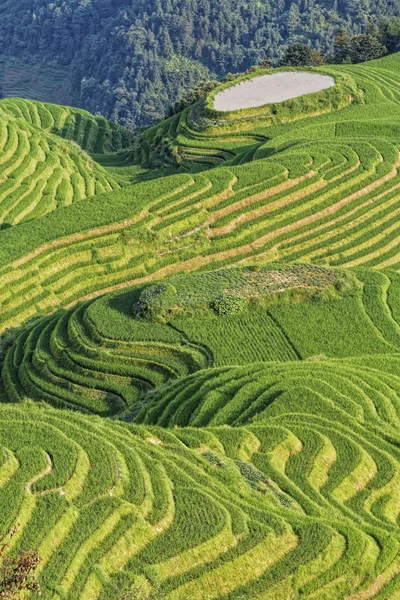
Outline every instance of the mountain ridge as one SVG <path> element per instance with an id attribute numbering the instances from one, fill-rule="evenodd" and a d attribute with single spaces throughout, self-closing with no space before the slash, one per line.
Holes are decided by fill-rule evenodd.
<path id="1" fill-rule="evenodd" d="M 370 23 L 386 23 L 387 35 L 384 40 L 390 52 L 399 51 L 398 20 L 400 9 L 398 0 L 388 3 L 381 0 L 372 4 L 342 0 L 329 3 L 324 0 L 269 0 L 262 3 L 226 0 L 169 0 L 163 3 L 158 0 L 110 2 L 93 0 L 46 3 L 42 0 L 7 0 L 0 8 L 0 81 L 4 95 L 27 95 L 40 100 L 58 99 L 61 104 L 72 104 L 85 108 L 94 114 L 98 113 L 131 129 L 150 125 L 154 119 L 163 119 L 169 106 L 200 82 L 240 72 L 267 59 L 275 65 L 282 59 L 286 46 L 299 42 L 308 44 L 328 55 L 333 55 L 335 37 L 342 26 L 349 35 L 358 35 L 368 29 Z M 58 96 L 63 88 L 64 102 Z M 50 96 L 43 96 L 45 89 Z"/>

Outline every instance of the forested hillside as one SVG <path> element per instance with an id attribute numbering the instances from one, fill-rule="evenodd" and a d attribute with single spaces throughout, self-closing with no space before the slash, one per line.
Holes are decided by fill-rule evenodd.
<path id="1" fill-rule="evenodd" d="M 65 91 L 65 101 L 102 115 L 130 128 L 150 123 L 164 114 L 166 107 L 199 81 L 222 76 L 229 72 L 239 72 L 267 58 L 276 62 L 281 58 L 288 43 L 306 41 L 326 53 L 332 52 L 334 39 L 340 27 L 344 27 L 350 35 L 362 32 L 369 18 L 379 19 L 400 15 L 400 0 L 369 2 L 365 0 L 266 0 L 259 2 L 252 0 L 57 0 L 50 3 L 44 0 L 5 0 L 0 7 L 0 55 L 26 62 L 26 73 L 19 61 L 17 69 L 7 67 L 0 78 L 6 95 L 21 95 L 38 99 L 37 88 L 44 89 L 43 73 L 48 73 L 49 81 L 59 93 L 60 81 L 54 74 L 54 67 L 67 68 L 70 91 Z M 32 81 L 32 70 L 40 64 L 40 78 Z M 45 101 L 60 101 L 50 97 L 39 97 Z"/>

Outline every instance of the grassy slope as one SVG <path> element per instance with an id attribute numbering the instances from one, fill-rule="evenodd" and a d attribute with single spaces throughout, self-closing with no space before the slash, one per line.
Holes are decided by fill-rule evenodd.
<path id="1" fill-rule="evenodd" d="M 0 232 L 0 330 L 45 314 L 19 332 L 12 346 L 4 336 L 0 420 L 0 507 L 0 530 L 17 521 L 22 525 L 12 547 L 40 547 L 43 598 L 118 599 L 121 588 L 134 577 L 146 586 L 157 586 L 169 600 L 250 599 L 261 600 L 396 598 L 400 588 L 399 528 L 400 310 L 398 223 L 400 100 L 400 56 L 367 64 L 324 68 L 338 77 L 338 89 L 279 106 L 221 116 L 197 105 L 146 132 L 135 158 L 146 165 L 150 149 L 165 134 L 183 148 L 187 158 L 178 172 L 148 173 L 130 165 L 133 151 L 99 159 L 102 174 L 124 184 L 122 188 L 79 202 Z M 124 147 L 123 134 L 81 111 L 22 101 L 1 101 L 1 112 L 19 140 L 40 138 L 71 155 L 71 139 L 93 154 Z M 313 276 L 293 286 L 285 266 L 293 261 L 348 267 L 360 284 L 351 294 L 327 293 Z M 156 324 L 133 316 L 133 308 L 145 284 L 168 277 L 176 288 L 179 308 Z M 243 269 L 216 271 L 219 267 L 268 263 L 268 269 L 259 271 L 244 312 L 218 318 L 207 305 L 228 291 L 249 297 Z M 0 159 L 8 160 L 6 145 L 13 143 L 4 135 Z M 35 160 L 31 143 L 24 151 L 27 162 Z M 311 300 L 303 285 L 319 291 Z M 192 271 L 200 274 L 177 278 L 177 273 Z M 128 180 L 155 177 L 129 186 Z"/>
<path id="2" fill-rule="evenodd" d="M 207 309 L 173 315 L 171 321 L 155 323 L 131 317 L 140 289 L 109 295 L 32 324 L 7 354 L 2 378 L 13 406 L 4 403 L 0 411 L 0 442 L 6 449 L 2 472 L 1 503 L 11 494 L 19 500 L 2 516 L 4 528 L 15 518 L 24 525 L 16 544 L 36 543 L 44 557 L 41 576 L 45 599 L 55 592 L 73 597 L 117 598 L 117 587 L 136 575 L 158 584 L 167 598 L 264 598 L 268 589 L 273 598 L 320 597 L 345 598 L 359 590 L 396 590 L 398 538 L 398 429 L 400 417 L 399 341 L 400 319 L 392 307 L 400 286 L 395 273 L 356 272 L 363 286 L 352 296 L 310 301 L 299 297 L 296 303 L 277 301 L 250 307 L 236 317 L 216 317 Z M 212 280 L 175 281 L 179 294 L 187 295 L 191 288 L 215 291 Z M 340 317 L 332 330 L 328 316 L 347 313 L 360 338 L 349 345 L 346 320 Z M 106 416 L 122 410 L 134 424 L 111 422 Z M 307 327 L 292 329 L 300 310 L 307 312 Z M 370 303 L 372 294 L 386 292 L 380 303 Z M 314 360 L 298 360 L 305 346 Z M 59 410 L 32 403 L 43 399 Z M 316 356 L 323 342 L 327 357 Z M 72 408 L 104 417 L 67 411 Z M 225 274 L 233 284 L 239 274 Z M 33 443 L 40 445 L 29 453 L 26 449 Z M 224 327 L 224 337 L 214 330 Z"/>

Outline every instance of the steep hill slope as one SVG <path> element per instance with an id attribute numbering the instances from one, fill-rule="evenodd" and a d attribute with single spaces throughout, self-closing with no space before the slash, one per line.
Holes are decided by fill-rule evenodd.
<path id="1" fill-rule="evenodd" d="M 395 267 L 399 260 L 397 237 L 397 202 L 399 154 L 396 133 L 400 123 L 396 71 L 400 59 L 397 55 L 381 62 L 357 66 L 329 68 L 329 73 L 337 77 L 338 86 L 323 92 L 252 112 L 240 110 L 240 116 L 216 115 L 215 123 L 209 123 L 210 108 L 196 105 L 144 134 L 135 151 L 136 159 L 148 165 L 150 148 L 159 148 L 164 136 L 180 147 L 191 162 L 186 161 L 180 169 L 192 170 L 126 187 L 121 191 L 63 208 L 55 216 L 47 215 L 33 226 L 26 224 L 3 233 L 0 251 L 0 279 L 5 282 L 19 281 L 22 287 L 6 286 L 2 322 L 6 325 L 22 321 L 37 312 L 32 302 L 24 309 L 23 288 L 32 289 L 33 280 L 40 311 L 66 305 L 78 298 L 148 278 L 161 277 L 170 273 L 247 262 L 289 260 L 324 262 L 333 265 Z M 198 116 L 198 111 L 207 112 L 205 121 Z M 56 272 L 51 266 L 55 261 L 60 266 Z"/>
<path id="2" fill-rule="evenodd" d="M 109 296 L 31 325 L 7 353 L 2 375 L 8 398 L 19 405 L 0 407 L 0 440 L 4 448 L 0 502 L 9 508 L 0 517 L 3 528 L 16 519 L 23 526 L 12 546 L 38 545 L 42 558 L 40 578 L 46 598 L 115 598 L 129 581 L 157 586 L 162 597 L 170 599 L 253 598 L 281 600 L 292 598 L 390 598 L 399 589 L 398 454 L 400 412 L 398 274 L 356 273 L 364 283 L 362 290 L 350 277 L 345 295 L 319 296 L 336 282 L 334 270 L 304 269 L 255 271 L 236 270 L 176 279 L 174 297 L 161 307 L 165 322 L 153 322 L 133 314 L 144 292 L 136 289 Z M 260 301 L 231 316 L 218 316 L 196 302 L 209 302 L 228 282 L 242 298 Z M 105 415 L 126 409 L 130 424 L 71 413 L 67 407 Z M 26 403 L 27 397 L 65 408 L 61 411 Z M 392 282 L 386 302 L 370 303 Z M 276 274 L 291 292 L 291 303 L 277 284 Z"/>
<path id="3" fill-rule="evenodd" d="M 22 205 L 23 181 L 34 186 L 39 178 L 37 165 L 67 164 L 93 173 L 92 192 L 80 195 L 74 187 L 68 207 L 54 197 L 51 212 L 32 212 L 35 218 L 0 231 L 0 532 L 19 522 L 10 553 L 24 546 L 40 549 L 39 578 L 45 600 L 120 600 L 131 585 L 140 586 L 132 596 L 143 599 L 148 592 L 169 600 L 352 600 L 397 598 L 400 588 L 399 476 L 400 360 L 399 190 L 400 56 L 359 66 L 340 66 L 316 70 L 335 77 L 335 87 L 281 103 L 233 112 L 215 112 L 212 95 L 131 140 L 128 133 L 82 111 L 20 100 L 0 101 L 0 123 L 4 124 L 2 152 L 4 186 L 16 185 L 16 201 Z M 7 207 L 6 186 L 0 210 Z"/>
<path id="4" fill-rule="evenodd" d="M 65 206 L 92 196 L 117 189 L 122 185 L 87 153 L 101 153 L 121 150 L 130 140 L 129 134 L 117 126 L 112 125 L 102 118 L 95 118 L 84 111 L 18 99 L 0 101 L 1 176 L 0 185 L 0 222 L 3 227 L 13 225 L 39 217 L 60 207 Z"/>
<path id="5" fill-rule="evenodd" d="M 260 2 L 241 0 L 77 0 L 47 2 L 43 0 L 3 0 L 0 7 L 0 89 L 6 96 L 20 94 L 24 97 L 80 106 L 130 127 L 150 124 L 154 118 L 163 118 L 168 107 L 200 81 L 242 71 L 264 59 L 276 61 L 281 58 L 288 43 L 305 42 L 325 52 L 332 52 L 334 40 L 341 26 L 350 34 L 361 34 L 370 18 L 376 23 L 382 18 L 398 17 L 400 13 L 400 0 L 365 2 L 349 0 L 338 0 L 332 3 L 325 0 L 264 0 Z M 388 42 L 389 50 L 399 49 L 398 23 L 394 22 Z"/>

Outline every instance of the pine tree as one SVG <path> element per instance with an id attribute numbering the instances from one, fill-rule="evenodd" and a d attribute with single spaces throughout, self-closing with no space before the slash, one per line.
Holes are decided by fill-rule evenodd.
<path id="1" fill-rule="evenodd" d="M 379 30 L 377 26 L 372 18 L 370 18 L 367 23 L 365 30 L 365 34 L 373 37 L 378 38 L 379 36 Z"/>
<path id="2" fill-rule="evenodd" d="M 350 50 L 350 39 L 345 30 L 341 28 L 334 42 L 334 61 L 336 64 L 351 63 Z"/>
<path id="3" fill-rule="evenodd" d="M 313 55 L 312 49 L 308 46 L 304 44 L 297 43 L 288 47 L 281 62 L 282 66 L 307 66 L 312 65 L 312 61 Z"/>
<path id="4" fill-rule="evenodd" d="M 298 5 L 293 2 L 290 7 L 289 11 L 288 16 L 287 26 L 290 37 L 293 37 L 295 30 L 299 28 L 300 22 L 300 14 L 299 10 Z"/>
<path id="5" fill-rule="evenodd" d="M 375 36 L 364 34 L 352 36 L 350 50 L 350 56 L 353 63 L 359 63 L 379 58 L 385 55 L 386 49 Z"/>
<path id="6" fill-rule="evenodd" d="M 173 56 L 174 52 L 174 50 L 172 42 L 167 28 L 165 26 L 162 30 L 161 37 L 161 49 L 163 56 L 164 56 L 168 59 L 169 59 Z"/>

